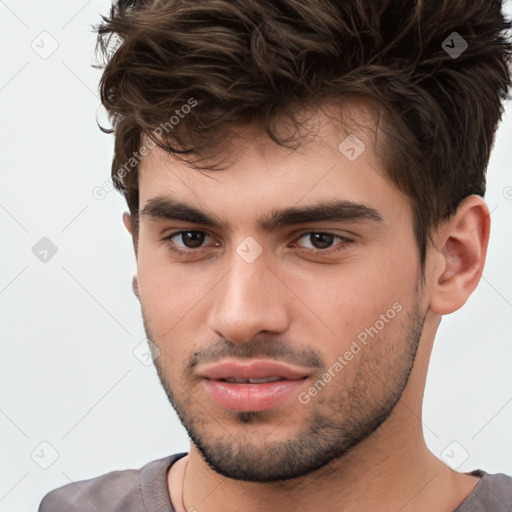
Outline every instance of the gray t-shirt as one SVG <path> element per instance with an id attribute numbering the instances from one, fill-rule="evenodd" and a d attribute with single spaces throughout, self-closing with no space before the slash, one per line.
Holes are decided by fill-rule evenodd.
<path id="1" fill-rule="evenodd" d="M 69 483 L 46 494 L 40 504 L 38 512 L 176 512 L 169 497 L 167 482 L 167 471 L 173 463 L 187 454 L 186 452 L 176 454 L 150 462 L 138 470 L 124 470 L 110 472 L 95 478 Z M 512 512 L 512 477 L 504 474 L 489 474 L 481 470 L 475 470 L 470 473 L 481 478 L 472 491 L 454 512 Z"/>

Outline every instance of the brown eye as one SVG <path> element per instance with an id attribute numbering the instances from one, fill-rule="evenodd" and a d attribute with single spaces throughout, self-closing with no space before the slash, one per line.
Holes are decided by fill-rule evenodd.
<path id="1" fill-rule="evenodd" d="M 206 235 L 204 233 L 197 231 L 184 231 L 178 234 L 181 238 L 181 239 L 186 248 L 194 249 L 195 248 L 200 247 L 204 240 Z"/>
<path id="2" fill-rule="evenodd" d="M 334 236 L 326 233 L 313 233 L 308 235 L 313 246 L 317 249 L 325 249 L 331 246 L 334 240 Z"/>
<path id="3" fill-rule="evenodd" d="M 333 247 L 336 249 L 338 248 L 342 248 L 351 243 L 352 241 L 342 236 L 326 232 L 308 232 L 301 235 L 298 240 L 304 239 L 309 240 L 310 246 L 298 244 L 301 247 L 315 251 L 321 251 L 325 252 Z M 340 241 L 342 243 L 333 244 L 336 240 Z"/>
<path id="4" fill-rule="evenodd" d="M 198 250 L 205 248 L 204 243 L 207 238 L 212 238 L 202 231 L 192 230 L 184 230 L 172 233 L 166 237 L 164 239 L 170 251 L 182 255 L 194 255 L 200 251 Z"/>

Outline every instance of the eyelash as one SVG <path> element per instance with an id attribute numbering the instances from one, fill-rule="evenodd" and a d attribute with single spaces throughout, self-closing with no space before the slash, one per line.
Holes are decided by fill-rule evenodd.
<path id="1" fill-rule="evenodd" d="M 296 242 L 307 235 L 318 234 L 329 235 L 341 242 L 343 242 L 333 247 L 322 249 L 312 249 L 300 247 L 308 253 L 316 255 L 323 253 L 330 254 L 343 250 L 354 243 L 354 241 L 340 235 L 326 231 L 306 231 L 299 234 L 295 240 Z M 211 236 L 203 231 L 197 230 L 183 230 L 179 231 L 175 231 L 164 238 L 167 243 L 170 252 L 183 256 L 192 256 L 199 252 L 202 248 L 185 250 L 178 248 L 172 239 L 179 235 L 192 232 L 195 233 L 202 233 L 208 236 Z"/>

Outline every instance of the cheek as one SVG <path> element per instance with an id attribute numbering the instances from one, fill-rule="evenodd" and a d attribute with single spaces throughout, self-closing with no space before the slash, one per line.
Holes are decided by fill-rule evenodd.
<path id="1" fill-rule="evenodd" d="M 406 257 L 398 251 L 375 250 L 375 257 L 367 257 L 362 261 L 347 265 L 334 266 L 323 273 L 320 268 L 308 274 L 302 274 L 301 279 L 296 281 L 296 289 L 300 291 L 300 299 L 313 310 L 330 329 L 333 348 L 339 349 L 340 343 L 343 347 L 367 328 L 371 328 L 378 321 L 377 328 L 382 327 L 383 321 L 387 331 L 399 311 L 403 310 L 413 297 L 418 275 L 417 259 L 415 254 Z M 307 329 L 307 324 L 298 320 Z"/>
<path id="2" fill-rule="evenodd" d="M 214 267 L 204 267 L 200 269 L 197 263 L 185 264 L 171 263 L 163 249 L 146 250 L 140 249 L 138 259 L 137 272 L 140 300 L 144 310 L 145 318 L 158 338 L 180 335 L 191 330 L 190 321 L 197 327 L 197 317 L 200 313 L 204 317 L 204 311 L 205 297 L 218 280 L 218 273 Z"/>
<path id="3" fill-rule="evenodd" d="M 203 287 L 199 288 L 193 277 L 187 272 L 178 270 L 172 266 L 159 267 L 154 265 L 147 265 L 141 263 L 138 268 L 139 292 L 144 318 L 145 327 L 149 338 L 157 345 L 160 351 L 158 363 L 168 375 L 177 375 L 182 373 L 181 363 L 188 359 L 197 346 L 202 340 L 196 329 L 200 323 L 198 319 L 199 314 L 204 319 L 204 313 L 201 309 L 202 299 L 205 293 Z"/>

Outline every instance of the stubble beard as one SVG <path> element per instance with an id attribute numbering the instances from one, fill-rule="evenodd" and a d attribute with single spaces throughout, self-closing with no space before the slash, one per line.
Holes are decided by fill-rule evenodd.
<path id="1" fill-rule="evenodd" d="M 208 418 L 203 408 L 182 389 L 182 384 L 171 385 L 175 378 L 169 378 L 158 357 L 154 362 L 160 381 L 169 400 L 190 438 L 208 466 L 225 477 L 237 480 L 253 482 L 273 482 L 303 477 L 346 455 L 350 450 L 373 433 L 390 415 L 401 396 L 407 383 L 414 362 L 425 318 L 420 313 L 418 301 L 403 322 L 399 341 L 393 340 L 381 333 L 372 341 L 380 346 L 365 347 L 343 371 L 349 370 L 358 372 L 349 390 L 335 379 L 306 406 L 297 401 L 293 407 L 309 407 L 311 412 L 304 419 L 300 430 L 294 434 L 296 424 L 290 424 L 290 434 L 282 441 L 256 442 L 250 441 L 250 427 L 268 421 L 270 411 L 231 411 L 232 417 L 239 428 L 233 426 L 233 420 L 220 436 L 212 434 L 212 426 L 217 432 L 223 419 Z M 153 340 L 145 318 L 144 324 L 148 338 Z M 281 429 L 286 423 L 286 417 L 278 422 Z"/>

